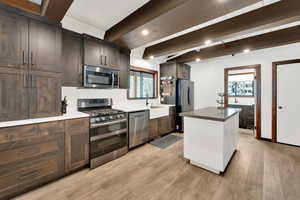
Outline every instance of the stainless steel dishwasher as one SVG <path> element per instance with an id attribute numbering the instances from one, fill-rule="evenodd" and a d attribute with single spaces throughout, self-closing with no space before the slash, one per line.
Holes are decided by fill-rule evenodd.
<path id="1" fill-rule="evenodd" d="M 133 112 L 129 113 L 129 148 L 132 148 L 145 143 L 149 141 L 149 122 L 150 114 L 148 110 L 144 110 L 146 111 Z"/>

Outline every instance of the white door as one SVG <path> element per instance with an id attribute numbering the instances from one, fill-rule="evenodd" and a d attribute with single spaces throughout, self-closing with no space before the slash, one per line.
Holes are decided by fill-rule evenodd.
<path id="1" fill-rule="evenodd" d="M 300 62 L 295 64 L 278 65 L 277 74 L 277 142 L 282 143 L 300 146 Z"/>

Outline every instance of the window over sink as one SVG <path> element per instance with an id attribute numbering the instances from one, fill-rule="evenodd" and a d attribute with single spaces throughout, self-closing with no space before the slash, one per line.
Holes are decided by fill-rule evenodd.
<path id="1" fill-rule="evenodd" d="M 135 67 L 131 67 L 130 69 L 129 82 L 128 98 L 131 99 L 145 99 L 149 98 L 150 99 L 157 98 L 157 88 L 158 72 L 153 70 L 150 70 L 142 68 Z"/>

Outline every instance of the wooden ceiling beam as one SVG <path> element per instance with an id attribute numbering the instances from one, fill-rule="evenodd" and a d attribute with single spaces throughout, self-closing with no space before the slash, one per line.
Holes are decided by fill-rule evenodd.
<path id="1" fill-rule="evenodd" d="M 220 41 L 239 36 L 274 27 L 279 26 L 297 21 L 300 21 L 300 11 L 299 0 L 283 0 L 283 1 L 273 4 L 267 6 L 239 16 L 218 23 L 172 39 L 146 48 L 144 54 L 144 58 L 148 58 L 151 56 L 157 57 L 161 56 L 168 55 L 184 50 L 198 47 L 204 45 L 204 40 Z"/>
<path id="2" fill-rule="evenodd" d="M 227 43 L 221 45 L 213 46 L 208 48 L 202 49 L 199 52 L 195 51 L 189 52 L 171 60 L 171 61 L 175 60 L 178 62 L 186 63 L 187 62 L 192 62 L 199 58 L 202 60 L 212 58 L 224 56 L 233 55 L 240 53 L 243 53 L 244 49 L 250 49 L 251 51 L 279 46 L 300 42 L 300 26 L 293 27 L 260 35 L 247 38 Z"/>
<path id="3" fill-rule="evenodd" d="M 105 35 L 105 39 L 116 43 L 120 45 L 131 49 L 142 46 L 146 44 L 177 33 L 198 25 L 241 9 L 262 1 L 260 0 L 228 0 L 224 1 L 216 0 L 164 0 L 166 1 L 158 0 L 152 0 L 142 7 L 108 30 Z M 142 29 L 149 29 L 150 34 L 146 36 L 141 35 Z"/>
<path id="4" fill-rule="evenodd" d="M 42 14 L 43 16 L 47 16 L 50 19 L 56 21 L 61 21 L 65 15 L 68 9 L 69 9 L 73 2 L 73 0 L 43 0 L 42 5 Z"/>
<path id="5" fill-rule="evenodd" d="M 141 26 L 155 18 L 173 9 L 190 0 L 173 0 L 169 1 L 154 0 L 150 0 L 150 1 L 140 8 L 131 14 L 111 28 L 105 33 L 105 40 L 114 41 L 118 39 L 122 36 L 131 31 Z"/>
<path id="6" fill-rule="evenodd" d="M 40 10 L 40 5 L 29 1 L 27 0 L 0 0 L 0 2 L 4 3 L 16 8 L 27 11 L 28 12 L 30 12 L 37 15 L 40 15 L 41 9 Z"/>

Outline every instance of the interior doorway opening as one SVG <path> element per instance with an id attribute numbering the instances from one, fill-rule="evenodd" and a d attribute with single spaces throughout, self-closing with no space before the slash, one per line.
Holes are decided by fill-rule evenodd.
<path id="1" fill-rule="evenodd" d="M 240 128 L 244 132 L 254 135 L 257 139 L 261 139 L 261 99 L 261 78 L 260 65 L 252 65 L 250 66 L 243 66 L 230 68 L 226 68 L 224 72 L 225 88 L 224 87 L 225 97 L 225 106 L 230 107 L 241 108 L 242 110 L 240 113 Z"/>

